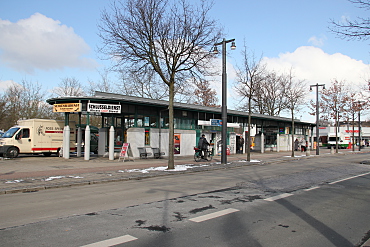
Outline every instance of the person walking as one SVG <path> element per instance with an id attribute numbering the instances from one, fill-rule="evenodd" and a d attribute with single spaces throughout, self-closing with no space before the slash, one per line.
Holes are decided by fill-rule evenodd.
<path id="1" fill-rule="evenodd" d="M 244 143 L 244 139 L 242 136 L 239 141 L 240 141 L 240 153 L 243 154 L 243 149 L 244 145 L 245 141 Z"/>
<path id="2" fill-rule="evenodd" d="M 294 150 L 297 151 L 298 151 L 299 146 L 299 142 L 298 137 L 294 142 Z"/>

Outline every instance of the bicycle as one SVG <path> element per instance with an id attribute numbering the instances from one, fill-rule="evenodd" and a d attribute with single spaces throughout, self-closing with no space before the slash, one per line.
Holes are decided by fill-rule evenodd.
<path id="1" fill-rule="evenodd" d="M 194 160 L 197 162 L 201 161 L 202 159 L 207 161 L 211 161 L 213 158 L 213 150 L 207 149 L 205 152 L 205 157 L 202 157 L 201 153 L 202 153 L 201 149 L 200 149 L 196 147 L 194 147 L 195 154 L 194 155 Z"/>

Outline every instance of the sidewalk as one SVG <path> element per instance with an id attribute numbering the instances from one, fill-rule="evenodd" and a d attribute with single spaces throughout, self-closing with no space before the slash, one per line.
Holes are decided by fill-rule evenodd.
<path id="1" fill-rule="evenodd" d="M 246 154 L 236 154 L 227 156 L 228 165 L 221 165 L 221 156 L 215 156 L 213 160 L 209 162 L 195 162 L 192 156 L 180 157 L 175 157 L 175 170 L 166 170 L 168 159 L 137 159 L 134 161 L 119 161 L 118 159 L 111 161 L 106 158 L 94 156 L 89 161 L 85 161 L 83 157 L 78 157 L 71 155 L 70 159 L 66 159 L 58 157 L 28 156 L 20 156 L 15 159 L 0 159 L 0 195 L 5 194 L 23 192 L 31 192 L 46 189 L 94 184 L 119 181 L 148 178 L 152 177 L 185 173 L 229 168 L 242 166 L 268 164 L 279 162 L 285 162 L 294 159 L 316 158 L 315 151 L 312 151 L 310 156 L 298 151 L 293 159 L 290 152 L 281 152 L 251 153 L 251 162 L 246 162 Z M 334 155 L 356 154 L 358 151 L 353 152 L 350 150 L 339 150 L 339 154 Z M 320 156 L 326 156 L 330 155 L 330 149 L 320 149 Z M 370 152 L 370 149 L 361 149 L 361 153 L 365 153 Z"/>

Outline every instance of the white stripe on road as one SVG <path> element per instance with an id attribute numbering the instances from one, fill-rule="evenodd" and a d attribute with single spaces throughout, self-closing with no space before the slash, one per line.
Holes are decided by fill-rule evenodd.
<path id="1" fill-rule="evenodd" d="M 129 235 L 125 235 L 120 237 L 109 239 L 102 241 L 90 244 L 82 246 L 80 247 L 107 247 L 116 245 L 124 243 L 138 239 L 134 237 Z"/>
<path id="2" fill-rule="evenodd" d="M 355 176 L 354 176 L 347 178 L 339 180 L 329 183 L 329 184 L 333 184 L 341 182 L 355 178 L 363 176 L 370 174 L 370 172 L 362 174 Z"/>
<path id="3" fill-rule="evenodd" d="M 269 201 L 273 201 L 284 198 L 288 197 L 294 194 L 286 193 L 285 193 L 280 195 L 279 195 L 264 199 L 264 200 Z"/>
<path id="4" fill-rule="evenodd" d="M 320 188 L 319 186 L 314 186 L 316 187 L 307 188 L 309 189 L 304 189 L 304 191 L 309 191 L 314 190 Z"/>
<path id="5" fill-rule="evenodd" d="M 223 210 L 213 213 L 197 217 L 189 219 L 190 221 L 197 222 L 202 222 L 211 219 L 219 217 L 225 215 L 235 212 L 239 211 L 238 209 L 234 209 L 230 208 L 231 209 L 227 209 Z"/>

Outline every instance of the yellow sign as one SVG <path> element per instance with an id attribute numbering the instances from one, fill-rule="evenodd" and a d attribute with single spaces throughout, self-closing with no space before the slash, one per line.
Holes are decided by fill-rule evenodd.
<path id="1" fill-rule="evenodd" d="M 61 104 L 54 104 L 53 107 L 53 112 L 81 112 L 81 103 L 65 103 Z"/>

